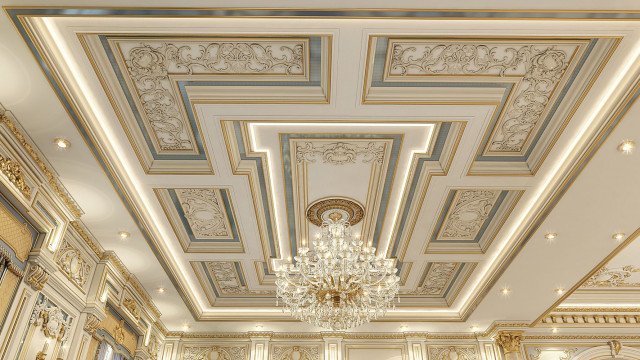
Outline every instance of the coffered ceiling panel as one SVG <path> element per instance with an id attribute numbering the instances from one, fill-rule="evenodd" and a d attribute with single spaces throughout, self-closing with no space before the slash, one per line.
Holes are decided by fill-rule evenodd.
<path id="1" fill-rule="evenodd" d="M 396 17 L 350 19 L 343 10 L 321 19 L 280 16 L 248 17 L 232 11 L 205 16 L 173 17 L 172 10 L 161 16 L 82 16 L 53 9 L 43 13 L 17 9 L 11 13 L 24 38 L 41 61 L 103 174 L 107 202 L 135 228 L 139 239 L 126 262 L 137 265 L 141 280 L 150 290 L 162 284 L 168 290 L 158 298 L 174 325 L 187 320 L 221 327 L 233 322 L 291 320 L 276 306 L 274 269 L 317 235 L 319 223 L 329 207 L 354 220 L 354 231 L 377 249 L 377 255 L 393 258 L 401 278 L 400 303 L 383 321 L 439 322 L 449 329 L 471 318 L 487 323 L 486 315 L 503 308 L 495 297 L 513 265 L 539 229 L 547 229 L 546 220 L 590 159 L 596 145 L 612 130 L 621 111 L 609 111 L 630 93 L 616 92 L 620 83 L 631 83 L 640 37 L 640 27 L 607 22 L 535 21 L 448 21 L 404 20 Z M 575 293 L 590 294 L 614 283 L 636 291 L 638 263 L 613 260 Z M 579 264 L 562 275 L 581 278 L 589 264 L 603 256 L 603 243 L 592 241 L 583 243 L 584 257 L 565 251 L 567 261 Z M 514 313 L 504 305 L 505 320 L 535 319 L 557 296 L 532 290 L 525 295 L 541 303 Z M 546 265 L 527 256 L 528 270 L 518 272 L 522 278 L 548 270 Z M 108 244 L 104 221 L 97 215 L 86 223 Z M 554 280 L 541 275 L 538 281 L 553 290 Z M 561 224 L 573 221 L 577 215 L 563 213 Z M 135 254 L 145 254 L 151 264 L 141 264 Z M 91 211 L 93 203 L 78 201 Z"/>

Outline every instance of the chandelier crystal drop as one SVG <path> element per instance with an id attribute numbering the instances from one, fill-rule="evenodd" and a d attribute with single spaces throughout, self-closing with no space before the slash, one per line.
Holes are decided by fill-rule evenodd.
<path id="1" fill-rule="evenodd" d="M 395 308 L 395 303 L 399 288 L 399 278 L 393 260 L 375 255 L 375 248 L 367 245 L 357 236 L 352 235 L 350 224 L 337 213 L 333 213 L 321 224 L 321 231 L 313 242 L 313 248 L 301 247 L 294 259 L 283 264 L 276 270 L 277 295 L 284 304 L 283 310 L 287 309 L 296 318 L 327 329 L 340 330 L 351 328 L 383 316 L 389 308 Z"/>

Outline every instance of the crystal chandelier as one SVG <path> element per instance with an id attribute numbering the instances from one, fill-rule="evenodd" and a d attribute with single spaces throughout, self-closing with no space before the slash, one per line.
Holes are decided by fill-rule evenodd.
<path id="1" fill-rule="evenodd" d="M 284 307 L 296 318 L 324 328 L 339 330 L 355 327 L 384 315 L 388 308 L 395 308 L 395 301 L 399 288 L 399 278 L 393 260 L 375 255 L 375 248 L 367 245 L 356 236 L 352 235 L 350 225 L 339 212 L 333 212 L 322 222 L 318 236 L 313 242 L 313 247 L 300 247 L 297 256 L 283 264 L 276 271 L 277 296 L 284 303 Z"/>

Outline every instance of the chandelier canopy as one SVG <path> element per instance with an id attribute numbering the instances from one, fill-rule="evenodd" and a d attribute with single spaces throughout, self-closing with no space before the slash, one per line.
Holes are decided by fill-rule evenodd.
<path id="1" fill-rule="evenodd" d="M 332 209 L 325 207 L 319 234 L 310 247 L 300 247 L 294 259 L 282 264 L 276 271 L 277 296 L 284 303 L 284 307 L 296 318 L 324 328 L 339 330 L 355 327 L 384 315 L 389 308 L 394 308 L 399 288 L 399 278 L 393 260 L 375 254 L 376 249 L 367 244 L 357 236 L 353 235 L 351 225 L 346 217 L 354 212 L 344 211 L 345 199 L 339 199 L 342 206 Z M 361 205 L 353 203 L 362 209 Z"/>

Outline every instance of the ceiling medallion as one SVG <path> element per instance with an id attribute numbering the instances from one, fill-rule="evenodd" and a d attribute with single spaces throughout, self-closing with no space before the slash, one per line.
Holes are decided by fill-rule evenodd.
<path id="1" fill-rule="evenodd" d="M 310 205 L 307 210 L 306 216 L 309 221 L 320 228 L 324 222 L 331 219 L 331 216 L 335 217 L 339 215 L 352 226 L 358 223 L 363 219 L 364 213 L 364 207 L 354 200 L 348 198 L 336 197 L 331 197 L 318 200 Z"/>
<path id="2" fill-rule="evenodd" d="M 289 311 L 293 317 L 327 329 L 342 330 L 361 325 L 384 315 L 389 308 L 394 308 L 399 288 L 399 278 L 392 259 L 386 259 L 381 255 L 376 257 L 376 249 L 352 233 L 351 225 L 361 221 L 364 214 L 362 206 L 352 200 L 341 198 L 332 198 L 319 201 L 311 205 L 306 213 L 309 221 L 320 226 L 320 231 L 310 247 L 301 247 L 292 261 L 283 262 L 276 270 L 277 297 L 284 303 L 283 307 Z"/>

